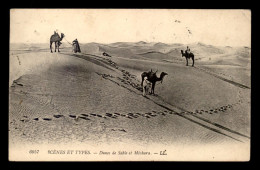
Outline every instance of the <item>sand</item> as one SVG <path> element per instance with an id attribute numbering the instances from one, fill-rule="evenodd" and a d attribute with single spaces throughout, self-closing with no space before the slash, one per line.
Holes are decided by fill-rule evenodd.
<path id="1" fill-rule="evenodd" d="M 245 48 L 209 47 L 203 44 L 195 44 L 189 45 L 199 54 L 195 61 L 195 67 L 185 66 L 185 60 L 178 51 L 184 50 L 186 45 L 137 42 L 139 43 L 122 43 L 106 44 L 90 43 L 81 46 L 82 53 L 74 55 L 69 47 L 63 46 L 60 53 L 50 53 L 47 45 L 11 45 L 10 56 L 9 105 L 9 146 L 15 146 L 41 144 L 73 144 L 77 143 L 97 147 L 105 144 L 111 146 L 127 146 L 132 145 L 142 147 L 157 146 L 175 146 L 187 148 L 194 146 L 228 146 L 244 144 L 249 145 L 250 141 L 250 97 L 251 93 L 250 72 L 250 57 Z M 158 70 L 157 76 L 163 71 L 168 73 L 162 83 L 157 82 L 155 89 L 155 95 L 142 96 L 141 79 L 140 74 L 151 69 Z M 113 57 L 102 56 L 102 52 L 106 52 Z"/>

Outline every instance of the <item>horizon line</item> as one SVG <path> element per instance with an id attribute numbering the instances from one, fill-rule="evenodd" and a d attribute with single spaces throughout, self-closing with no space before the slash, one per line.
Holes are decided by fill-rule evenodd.
<path id="1" fill-rule="evenodd" d="M 128 41 L 119 41 L 107 43 L 95 42 L 82 42 L 79 44 L 89 44 L 93 43 L 100 44 L 104 44 L 108 45 L 106 44 L 122 43 L 138 43 L 143 42 L 149 44 L 155 44 L 160 43 L 168 45 L 179 44 L 184 45 L 201 44 L 209 46 L 224 47 L 244 47 L 251 48 L 251 46 L 243 45 L 238 46 L 224 45 L 214 45 L 201 42 L 184 43 L 172 42 L 174 43 L 169 43 L 157 41 L 145 41 L 139 40 L 141 41 L 132 41 L 134 42 Z M 47 42 L 36 42 L 38 43 L 32 42 L 9 42 L 9 44 L 50 44 Z M 65 43 L 67 43 L 66 41 Z"/>

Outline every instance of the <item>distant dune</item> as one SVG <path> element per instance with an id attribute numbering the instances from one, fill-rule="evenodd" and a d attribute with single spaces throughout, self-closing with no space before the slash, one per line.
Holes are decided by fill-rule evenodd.
<path id="1" fill-rule="evenodd" d="M 156 42 L 150 43 L 141 41 L 136 43 L 132 42 L 118 42 L 109 44 L 89 43 L 80 43 L 81 47 L 82 53 L 91 54 L 95 54 L 99 55 L 105 52 L 112 56 L 119 57 L 127 58 L 144 59 L 158 61 L 163 61 L 167 60 L 172 62 L 176 62 L 185 61 L 185 58 L 181 57 L 181 53 L 180 50 L 185 50 L 188 45 L 193 53 L 194 53 L 196 62 L 202 65 L 231 65 L 235 66 L 248 67 L 251 61 L 251 49 L 247 47 L 232 47 L 228 46 L 224 47 L 208 45 L 203 43 L 182 44 L 176 43 L 171 44 L 167 44 L 159 42 L 155 43 Z M 12 44 L 11 50 L 16 51 L 16 53 L 20 52 L 33 51 L 49 51 L 49 44 Z M 72 49 L 71 45 L 64 41 L 60 48 L 66 51 L 71 51 Z"/>
<path id="2" fill-rule="evenodd" d="M 185 58 L 181 56 L 181 50 L 185 50 L 187 46 L 189 46 L 193 54 L 194 52 L 196 64 L 203 65 L 210 67 L 210 65 L 222 65 L 239 66 L 244 67 L 250 69 L 251 55 L 251 49 L 247 47 L 233 47 L 227 46 L 225 47 L 208 45 L 203 43 L 197 42 L 199 43 L 185 44 L 175 43 L 169 44 L 158 42 L 148 42 L 140 41 L 138 42 L 119 42 L 108 44 L 101 44 L 93 42 L 91 43 L 80 43 L 82 52 L 86 54 L 101 55 L 105 52 L 110 55 L 115 57 L 119 57 L 133 59 L 142 59 L 154 61 L 165 61 L 174 62 L 178 63 L 181 62 L 185 63 Z M 49 51 L 49 44 L 12 44 L 11 49 L 13 52 L 18 53 L 29 51 Z M 71 45 L 64 41 L 60 48 L 64 51 L 71 52 L 72 48 Z"/>

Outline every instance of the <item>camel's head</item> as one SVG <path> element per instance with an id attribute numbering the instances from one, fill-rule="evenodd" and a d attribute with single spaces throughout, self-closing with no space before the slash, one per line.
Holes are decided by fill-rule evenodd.
<path id="1" fill-rule="evenodd" d="M 163 81 L 164 76 L 169 75 L 165 72 L 162 72 L 160 76 L 161 80 L 161 84 Z"/>
<path id="2" fill-rule="evenodd" d="M 61 34 L 61 38 L 64 38 L 65 36 L 62 32 Z"/>
<path id="3" fill-rule="evenodd" d="M 161 75 L 161 77 L 164 77 L 165 75 L 169 75 L 165 72 L 162 72 Z"/>

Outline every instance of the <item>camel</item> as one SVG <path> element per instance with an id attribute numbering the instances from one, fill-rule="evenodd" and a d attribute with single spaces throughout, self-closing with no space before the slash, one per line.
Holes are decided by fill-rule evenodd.
<path id="1" fill-rule="evenodd" d="M 52 52 L 52 45 L 53 41 L 55 44 L 55 51 L 56 53 L 56 48 L 58 48 L 58 52 L 60 52 L 59 49 L 59 47 L 61 44 L 60 40 L 61 42 L 62 40 L 65 36 L 62 32 L 61 34 L 61 38 L 58 33 L 54 33 L 50 38 L 50 44 L 51 54 Z"/>
<path id="2" fill-rule="evenodd" d="M 143 72 L 141 75 L 142 80 L 141 85 L 142 86 L 143 86 L 143 82 L 145 77 L 147 77 L 147 80 L 152 83 L 151 92 L 149 93 L 154 94 L 155 85 L 157 81 L 161 81 L 161 84 L 165 75 L 169 75 L 167 73 L 163 72 L 160 74 L 160 77 L 157 77 L 156 73 L 157 71 L 156 72 L 152 72 L 152 70 L 148 72 Z"/>
<path id="3" fill-rule="evenodd" d="M 192 53 L 188 54 L 186 51 L 184 54 L 183 50 L 181 50 L 182 58 L 184 56 L 186 59 L 186 66 L 188 66 L 188 59 L 190 59 L 190 57 L 193 61 L 192 68 L 194 65 L 194 54 Z"/>

